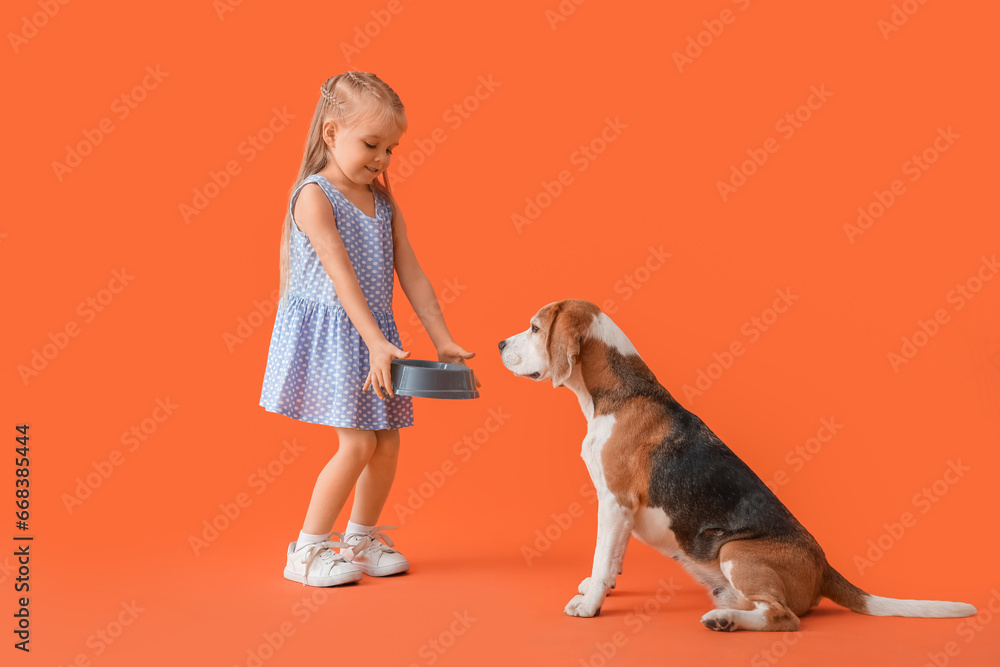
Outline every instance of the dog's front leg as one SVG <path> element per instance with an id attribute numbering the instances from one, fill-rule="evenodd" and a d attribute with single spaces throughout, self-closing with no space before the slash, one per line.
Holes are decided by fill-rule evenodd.
<path id="1" fill-rule="evenodd" d="M 613 498 L 599 498 L 598 517 L 598 537 L 591 577 L 580 585 L 581 594 L 574 597 L 565 608 L 565 613 L 572 616 L 585 617 L 592 617 L 598 614 L 608 590 L 614 586 L 616 576 L 620 572 L 626 548 L 634 522 L 634 513 L 626 508 L 619 505 Z"/>
<path id="2" fill-rule="evenodd" d="M 595 562 L 601 560 L 601 552 L 602 546 L 606 541 L 606 534 L 608 526 L 612 522 L 604 521 L 598 521 L 597 538 L 594 557 Z M 589 591 L 592 578 L 593 577 L 589 576 L 582 580 L 578 587 L 578 593 L 585 595 Z M 615 588 L 615 582 L 613 578 L 609 588 Z M 623 572 L 620 566 L 617 571 L 618 576 Z"/>

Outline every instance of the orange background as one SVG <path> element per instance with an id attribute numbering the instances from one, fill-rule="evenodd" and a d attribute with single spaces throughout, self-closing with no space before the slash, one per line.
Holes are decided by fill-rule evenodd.
<path id="1" fill-rule="evenodd" d="M 37 0 L 4 4 L 7 216 L 0 226 L 6 316 L 2 421 L 13 449 L 16 423 L 31 424 L 31 654 L 13 650 L 14 558 L 0 559 L 5 661 L 54 665 L 292 665 L 311 658 L 389 665 L 817 664 L 994 665 L 1000 652 L 995 531 L 997 441 L 1000 434 L 1000 279 L 986 280 L 960 310 L 952 293 L 997 252 L 995 27 L 1000 13 L 991 3 L 904 3 L 914 14 L 883 36 L 893 2 L 686 2 L 651 8 L 650 3 L 563 2 L 565 21 L 549 24 L 561 3 L 400 2 L 318 3 L 179 3 L 69 2 L 46 20 Z M 476 402 L 415 401 L 417 426 L 404 430 L 399 472 L 381 523 L 403 526 L 391 534 L 413 563 L 410 574 L 334 589 L 307 589 L 281 578 L 287 544 L 297 536 L 316 474 L 338 446 L 332 429 L 268 413 L 258 403 L 274 314 L 265 305 L 277 287 L 279 231 L 321 82 L 348 67 L 377 73 L 401 95 L 410 122 L 390 173 L 407 161 L 422 163 L 394 185 L 420 262 L 443 299 L 447 323 L 484 384 Z M 597 619 L 568 618 L 561 611 L 591 567 L 597 515 L 579 450 L 586 423 L 571 392 L 514 378 L 500 363 L 496 342 L 523 329 L 539 306 L 569 296 L 606 304 L 664 385 L 766 479 L 787 474 L 777 492 L 849 579 L 876 595 L 969 601 L 983 610 L 975 630 L 969 621 L 862 617 L 824 601 L 796 635 L 709 633 L 698 622 L 710 599 L 675 563 L 632 543 L 622 576 Z M 851 243 L 844 227 L 898 178 L 906 190 Z M 434 358 L 432 346 L 397 288 L 395 311 L 414 358 Z M 911 360 L 894 368 L 889 359 L 940 308 L 947 318 Z M 717 185 L 766 144 L 776 151 L 724 202 Z M 239 170 L 189 222 L 180 212 L 231 160 Z M 520 232 L 512 221 L 565 169 L 572 179 Z M 939 129 L 959 135 L 914 182 L 906 163 L 933 145 Z M 189 542 L 239 498 L 250 501 L 197 555 Z M 13 546 L 13 466 L 8 449 L 0 533 Z M 269 126 L 276 109 L 292 115 L 251 158 L 243 143 Z M 112 465 L 90 496 L 68 509 L 65 500 L 87 476 Z M 799 298 L 751 342 L 780 289 Z M 805 460 L 795 450 L 819 434 L 823 418 L 843 426 Z M 68 174 L 54 171 L 72 145 L 93 148 Z M 706 47 L 679 71 L 674 57 L 700 35 Z M 738 341 L 744 351 L 724 370 L 710 364 Z M 686 395 L 701 371 L 717 376 L 702 396 Z M 609 145 L 597 141 L 609 117 L 625 125 Z M 790 137 L 778 121 L 797 110 L 805 119 Z M 124 119 L 119 97 L 136 88 L 141 99 Z M 44 368 L 23 380 L 20 369 L 48 350 Z M 285 441 L 303 448 L 286 464 L 278 459 Z M 897 539 L 887 532 L 908 511 L 913 519 Z M 603 151 L 591 161 L 576 151 L 592 143 Z M 950 460 L 969 470 L 944 482 Z M 805 109 L 814 86 L 830 96 Z M 481 77 L 497 84 L 473 100 Z M 455 104 L 476 107 L 457 123 Z M 145 423 L 144 440 L 121 439 Z M 671 255 L 657 267 L 650 247 Z"/>

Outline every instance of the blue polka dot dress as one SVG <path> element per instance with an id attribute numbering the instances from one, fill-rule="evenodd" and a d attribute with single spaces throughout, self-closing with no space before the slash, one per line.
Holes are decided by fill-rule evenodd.
<path id="1" fill-rule="evenodd" d="M 413 425 L 412 398 L 396 395 L 380 400 L 371 389 L 360 391 L 370 369 L 368 348 L 341 305 L 333 284 L 307 236 L 298 228 L 293 219 L 289 251 L 289 273 L 285 301 L 276 313 L 259 404 L 267 410 L 307 422 L 369 430 L 394 429 Z M 292 211 L 302 186 L 316 182 L 327 195 L 334 209 L 337 227 L 373 316 L 383 334 L 393 345 L 402 346 L 392 312 L 393 278 L 392 205 L 379 194 L 375 194 L 376 218 L 367 217 L 323 176 L 313 173 L 294 192 L 289 206 Z"/>

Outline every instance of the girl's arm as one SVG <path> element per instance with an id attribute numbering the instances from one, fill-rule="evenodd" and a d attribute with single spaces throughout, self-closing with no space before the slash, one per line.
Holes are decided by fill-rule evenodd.
<path id="1" fill-rule="evenodd" d="M 379 387 L 383 387 L 391 397 L 391 375 L 390 366 L 392 358 L 407 358 L 410 352 L 404 352 L 388 341 L 382 333 L 370 310 L 336 225 L 336 218 L 329 200 L 320 187 L 306 187 L 302 188 L 294 208 L 294 217 L 300 229 L 307 235 L 321 262 L 333 282 L 338 297 L 352 323 L 356 327 L 369 350 L 371 369 L 362 389 L 366 390 L 370 383 L 377 396 L 383 398 Z"/>
<path id="2" fill-rule="evenodd" d="M 439 360 L 454 363 L 462 363 L 476 354 L 468 352 L 456 344 L 446 325 L 439 302 L 429 280 L 419 264 L 407 236 L 405 221 L 397 205 L 393 213 L 394 266 L 402 288 L 436 348 Z"/>

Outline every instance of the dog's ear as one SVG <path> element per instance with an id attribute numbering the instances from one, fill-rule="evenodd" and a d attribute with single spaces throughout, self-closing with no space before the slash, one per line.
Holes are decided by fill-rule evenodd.
<path id="1" fill-rule="evenodd" d="M 548 330 L 548 346 L 550 369 L 553 387 L 561 387 L 571 374 L 579 354 L 582 332 L 579 320 L 561 304 L 557 304 L 554 308 L 555 312 Z"/>

